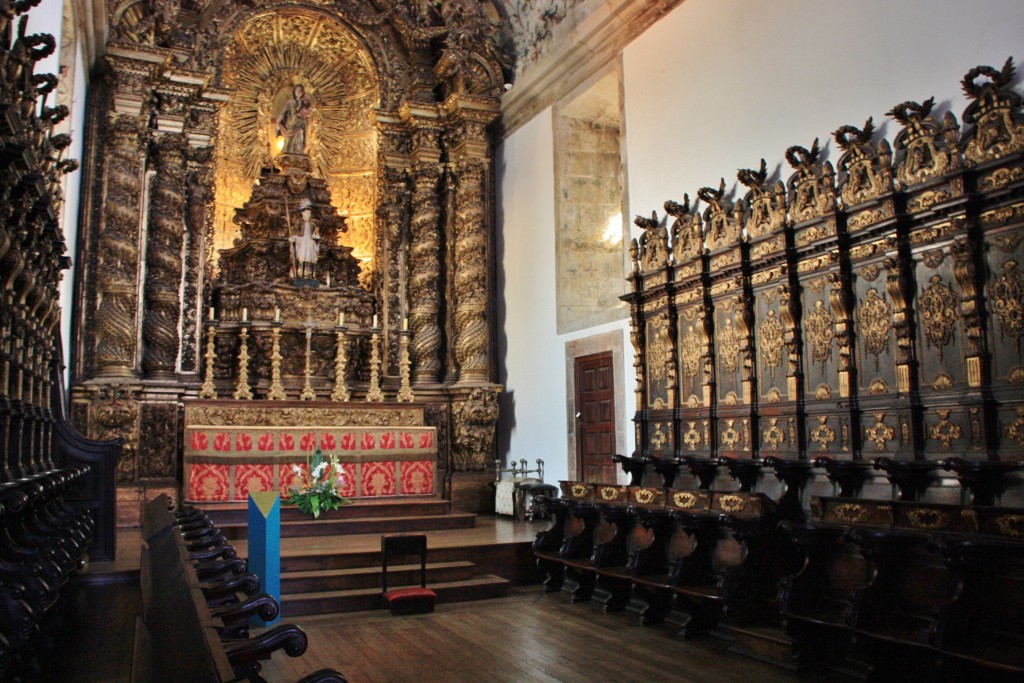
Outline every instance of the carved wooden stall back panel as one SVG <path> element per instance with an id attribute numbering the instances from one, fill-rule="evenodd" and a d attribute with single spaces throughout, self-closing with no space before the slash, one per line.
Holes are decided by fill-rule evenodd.
<path id="1" fill-rule="evenodd" d="M 732 206 L 726 184 L 699 190 L 700 205 L 665 203 L 673 221 L 670 242 L 658 217 L 637 219 L 645 234 L 634 250 L 633 292 L 623 297 L 632 305 L 638 388 L 638 455 L 671 456 L 671 441 L 652 435 L 677 433 L 674 455 L 848 459 L 943 460 L 956 470 L 956 460 L 1024 460 L 1024 119 L 1020 95 L 1011 88 L 1015 67 L 1009 59 L 1002 68 L 976 67 L 960 83 L 971 102 L 963 114 L 964 130 L 953 113 L 933 114 L 935 98 L 899 103 L 889 111 L 896 133 L 892 143 L 878 138 L 876 122 L 841 126 L 832 133 L 840 153 L 836 168 L 821 158 L 821 145 L 789 147 L 784 156 L 794 171 L 784 181 L 768 177 L 766 162 L 737 176 L 748 192 Z M 669 425 L 662 411 L 675 405 L 675 418 Z"/>

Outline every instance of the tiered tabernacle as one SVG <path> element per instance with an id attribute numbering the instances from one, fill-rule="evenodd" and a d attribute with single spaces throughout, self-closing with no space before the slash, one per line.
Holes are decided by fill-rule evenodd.
<path id="1" fill-rule="evenodd" d="M 77 162 L 64 157 L 71 136 L 58 130 L 69 112 L 66 106 L 53 104 L 51 97 L 59 82 L 53 74 L 34 74 L 35 64 L 53 53 L 56 43 L 50 34 L 27 34 L 27 13 L 36 2 L 6 3 L 0 15 L 0 245 L 0 680 L 39 680 L 39 662 L 57 620 L 58 606 L 71 577 L 91 558 L 111 558 L 114 550 L 113 470 L 120 450 L 120 443 L 88 441 L 69 428 L 63 411 L 58 289 L 61 271 L 67 268 L 66 245 L 59 223 L 62 175 L 77 168 Z"/>
<path id="2" fill-rule="evenodd" d="M 838 167 L 822 160 L 819 142 L 786 150 L 790 178 L 770 180 L 765 162 L 737 175 L 747 193 L 730 201 L 724 183 L 698 191 L 702 206 L 666 201 L 671 230 L 655 215 L 635 221 L 645 232 L 632 248 L 631 337 L 636 352 L 636 453 L 618 457 L 634 486 L 566 482 L 553 508 L 559 520 L 535 545 L 552 589 L 570 577 L 579 600 L 603 588 L 609 608 L 623 607 L 630 597 L 645 603 L 645 620 L 660 621 L 674 608 L 688 612 L 687 633 L 724 625 L 734 629 L 738 648 L 753 648 L 746 625 L 784 627 L 799 663 L 830 658 L 832 665 L 880 670 L 910 662 L 976 667 L 992 672 L 1024 673 L 1020 582 L 1024 580 L 1024 499 L 1020 475 L 1024 461 L 1024 123 L 1011 59 L 1001 68 L 977 67 L 961 83 L 969 101 L 961 127 L 953 113 L 934 114 L 934 100 L 900 103 L 889 112 L 898 131 L 893 144 L 876 140 L 874 121 L 837 129 Z M 772 487 L 767 471 L 782 483 L 779 496 L 755 492 Z M 726 469 L 735 483 L 715 478 Z"/>

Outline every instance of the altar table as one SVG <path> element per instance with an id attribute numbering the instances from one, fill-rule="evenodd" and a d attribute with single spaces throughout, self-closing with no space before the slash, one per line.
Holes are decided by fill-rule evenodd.
<path id="1" fill-rule="evenodd" d="M 247 402 L 189 402 L 185 411 L 185 500 L 197 502 L 245 501 L 250 491 L 279 491 L 284 499 L 299 478 L 294 468 L 307 473 L 309 461 L 318 447 L 325 457 L 337 456 L 345 473 L 341 494 L 349 499 L 391 496 L 430 496 L 436 492 L 436 428 L 422 425 L 422 411 L 390 412 L 385 409 L 340 409 L 333 405 L 317 408 L 308 404 L 270 405 Z M 377 420 L 386 424 L 359 424 Z M 330 424 L 344 421 L 357 424 Z"/>

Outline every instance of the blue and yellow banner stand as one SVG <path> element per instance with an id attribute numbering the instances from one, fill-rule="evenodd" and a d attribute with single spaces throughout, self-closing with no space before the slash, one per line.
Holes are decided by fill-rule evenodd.
<path id="1" fill-rule="evenodd" d="M 280 495 L 275 492 L 251 492 L 249 496 L 248 513 L 248 569 L 259 577 L 261 585 L 261 591 L 272 596 L 280 603 Z M 279 621 L 279 617 L 269 622 L 254 616 L 250 622 L 256 626 L 268 626 Z"/>

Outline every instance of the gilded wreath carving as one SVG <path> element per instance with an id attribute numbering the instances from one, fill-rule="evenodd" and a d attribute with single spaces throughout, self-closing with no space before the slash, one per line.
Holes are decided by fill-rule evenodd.
<path id="1" fill-rule="evenodd" d="M 812 442 L 817 443 L 822 451 L 828 450 L 829 446 L 836 440 L 836 431 L 827 425 L 828 417 L 822 416 L 817 418 L 820 424 L 811 431 L 811 438 Z"/>
<path id="2" fill-rule="evenodd" d="M 892 427 L 885 423 L 885 412 L 879 412 L 874 414 L 875 424 L 865 430 L 865 434 L 869 441 L 873 442 L 877 450 L 882 451 L 887 450 L 887 443 L 893 439 L 895 433 Z"/>
<path id="3" fill-rule="evenodd" d="M 929 432 L 931 438 L 941 442 L 943 450 L 950 450 L 953 442 L 962 438 L 962 430 L 960 426 L 949 420 L 951 414 L 950 410 L 939 409 L 935 411 L 941 420 L 930 427 Z"/>

